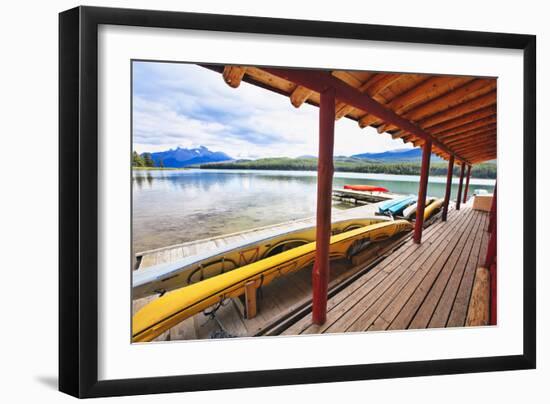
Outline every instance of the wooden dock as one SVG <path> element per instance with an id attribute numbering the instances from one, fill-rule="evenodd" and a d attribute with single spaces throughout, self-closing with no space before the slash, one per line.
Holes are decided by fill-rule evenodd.
<path id="1" fill-rule="evenodd" d="M 376 203 L 381 202 L 392 199 L 403 197 L 403 195 L 399 194 L 392 193 L 386 192 L 379 192 L 357 191 L 346 189 L 339 188 L 335 188 L 332 192 L 332 198 L 336 200 L 357 205 L 363 205 Z"/>
<path id="2" fill-rule="evenodd" d="M 438 222 L 428 228 L 424 233 L 423 243 L 418 245 L 409 240 L 376 266 L 335 295 L 329 298 L 328 305 L 327 322 L 321 326 L 312 324 L 310 316 L 305 316 L 281 332 L 284 335 L 355 332 L 377 330 L 394 330 L 426 328 L 457 327 L 465 325 L 476 269 L 482 265 L 489 236 L 487 231 L 488 213 L 471 209 L 471 201 L 461 207 L 460 211 L 450 210 L 447 222 Z"/>

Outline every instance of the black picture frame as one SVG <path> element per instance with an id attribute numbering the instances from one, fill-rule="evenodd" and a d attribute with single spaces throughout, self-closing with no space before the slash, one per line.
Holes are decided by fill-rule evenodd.
<path id="1" fill-rule="evenodd" d="M 536 368 L 536 358 L 536 197 L 536 37 L 531 35 L 479 32 L 313 21 L 143 10 L 79 7 L 60 13 L 59 18 L 59 237 L 59 390 L 80 398 L 299 384 L 480 372 Z M 473 358 L 290 369 L 98 381 L 98 173 L 98 65 L 98 28 L 99 24 L 201 30 L 382 41 L 518 49 L 523 50 L 524 65 L 523 115 L 524 224 L 523 243 L 523 351 L 522 355 Z"/>

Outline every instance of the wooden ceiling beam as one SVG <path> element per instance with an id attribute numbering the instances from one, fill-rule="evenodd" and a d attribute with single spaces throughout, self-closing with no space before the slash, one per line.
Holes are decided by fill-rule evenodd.
<path id="1" fill-rule="evenodd" d="M 484 118 L 492 116 L 496 116 L 497 111 L 496 106 L 489 106 L 491 107 L 484 108 L 462 116 L 460 117 L 449 120 L 437 125 L 430 128 L 430 133 L 435 135 L 441 133 L 445 131 L 459 127 L 470 122 L 476 121 Z"/>
<path id="2" fill-rule="evenodd" d="M 491 141 L 496 144 L 496 138 L 495 133 L 489 133 L 482 136 L 476 137 L 475 138 L 461 139 L 457 140 L 451 144 L 448 144 L 449 146 L 454 148 L 459 149 L 464 146 L 472 145 L 476 145 L 482 143 L 486 141 Z"/>
<path id="3" fill-rule="evenodd" d="M 457 148 L 458 151 L 465 154 L 470 153 L 473 151 L 487 149 L 488 151 L 492 147 L 496 147 L 496 143 L 494 141 L 490 140 L 485 140 L 483 141 L 478 143 L 474 145 L 470 144 L 466 145 L 462 145 L 458 147 Z"/>
<path id="4" fill-rule="evenodd" d="M 369 96 L 348 85 L 340 80 L 334 77 L 329 73 L 320 71 L 272 68 L 262 68 L 269 73 L 303 86 L 317 92 L 322 93 L 332 88 L 336 93 L 336 98 L 357 108 L 367 111 L 367 112 L 408 131 L 424 139 L 430 139 L 435 146 L 448 153 L 455 155 L 458 160 L 469 163 L 458 154 L 453 151 L 416 125 L 387 108 L 382 105 Z"/>
<path id="5" fill-rule="evenodd" d="M 496 91 L 492 91 L 484 95 L 471 100 L 423 119 L 418 122 L 418 125 L 424 129 L 428 129 L 436 125 L 451 119 L 453 119 L 480 109 L 496 104 Z"/>
<path id="6" fill-rule="evenodd" d="M 469 142 L 474 141 L 477 139 L 483 139 L 487 137 L 493 137 L 496 141 L 496 133 L 494 129 L 487 129 L 486 131 L 477 133 L 474 135 L 466 136 L 462 137 L 458 137 L 447 142 L 445 142 L 445 144 L 452 145 L 459 143 Z"/>
<path id="7" fill-rule="evenodd" d="M 436 76 L 434 77 L 429 77 L 404 93 L 391 100 L 387 105 L 387 107 L 395 111 L 396 113 L 401 115 L 420 103 L 422 103 L 435 98 L 441 94 L 441 88 L 446 87 L 452 89 L 456 86 L 462 85 L 469 81 L 473 80 L 473 78 L 461 77 L 455 77 L 451 78 L 443 76 Z M 376 117 L 372 117 L 368 120 L 364 120 L 362 125 L 371 125 L 379 122 Z"/>
<path id="8" fill-rule="evenodd" d="M 435 134 L 434 132 L 430 130 L 430 133 L 437 136 L 438 138 L 442 139 L 447 137 L 469 132 L 469 131 L 477 129 L 481 127 L 484 127 L 490 124 L 496 124 L 496 116 L 495 115 L 488 117 L 477 120 L 464 125 Z"/>
<path id="9" fill-rule="evenodd" d="M 496 105 L 490 105 L 492 106 L 485 107 L 455 118 L 444 120 L 441 123 L 431 127 L 421 123 L 420 122 L 420 126 L 424 129 L 430 129 L 430 133 L 437 134 L 445 130 L 451 129 L 466 123 L 492 115 L 496 114 Z M 392 138 L 395 139 L 401 138 L 409 135 L 411 135 L 402 130 L 399 130 L 392 134 Z"/>
<path id="10" fill-rule="evenodd" d="M 473 156 L 472 157 L 472 163 L 475 164 L 479 164 L 484 163 L 490 160 L 494 160 L 498 158 L 497 157 L 496 151 L 491 151 L 493 152 L 480 154 Z"/>
<path id="11" fill-rule="evenodd" d="M 459 137 L 450 142 L 445 142 L 446 145 L 454 150 L 457 150 L 459 146 L 471 144 L 476 144 L 480 141 L 490 139 L 496 142 L 496 133 L 494 129 L 474 135 L 470 135 L 469 137 Z M 415 139 L 411 141 L 415 147 L 421 147 L 424 143 L 424 139 Z"/>
<path id="12" fill-rule="evenodd" d="M 491 148 L 493 149 L 484 149 L 477 151 L 472 151 L 468 154 L 474 159 L 477 159 L 481 157 L 495 156 L 492 158 L 496 158 L 496 153 L 497 149 L 495 148 Z"/>
<path id="13" fill-rule="evenodd" d="M 488 128 L 481 131 L 465 136 L 460 135 L 453 139 L 446 139 L 445 144 L 449 147 L 454 148 L 456 144 L 460 144 L 475 141 L 482 138 L 488 137 L 492 137 L 496 138 L 496 133 L 495 128 Z M 412 142 L 415 147 L 421 146 L 424 142 L 422 139 L 415 138 L 407 140 Z"/>
<path id="14" fill-rule="evenodd" d="M 497 158 L 496 153 L 492 153 L 492 154 L 483 155 L 478 157 L 474 157 L 473 165 L 474 164 L 481 164 L 486 162 L 490 160 L 493 160 Z"/>
<path id="15" fill-rule="evenodd" d="M 439 97 L 425 103 L 409 111 L 403 115 L 405 118 L 414 121 L 418 121 L 448 109 L 451 107 L 462 104 L 468 101 L 491 92 L 496 89 L 496 80 L 480 79 L 476 79 Z M 392 125 L 388 125 L 383 131 L 398 129 Z"/>
<path id="16" fill-rule="evenodd" d="M 458 133 L 448 134 L 444 136 L 437 135 L 436 137 L 442 141 L 446 141 L 450 139 L 453 139 L 461 137 L 466 137 L 468 136 L 477 134 L 490 130 L 496 131 L 497 126 L 493 123 L 464 132 Z"/>
<path id="17" fill-rule="evenodd" d="M 298 85 L 291 94 L 290 97 L 291 104 L 295 107 L 298 108 L 313 94 L 313 91 L 308 89 L 308 88 Z"/>
<path id="18" fill-rule="evenodd" d="M 222 75 L 224 80 L 230 87 L 234 88 L 238 88 L 246 72 L 246 67 L 240 66 L 232 66 L 228 65 L 224 67 Z"/>
<path id="19" fill-rule="evenodd" d="M 377 101 L 383 103 L 384 100 L 376 95 L 402 77 L 398 74 L 388 74 L 380 73 L 372 76 L 364 83 L 359 86 L 352 85 L 355 87 L 362 93 L 366 93 Z M 354 107 L 343 102 L 339 101 L 336 105 L 336 119 L 340 119 L 352 111 Z M 362 116 L 365 117 L 369 114 Z"/>

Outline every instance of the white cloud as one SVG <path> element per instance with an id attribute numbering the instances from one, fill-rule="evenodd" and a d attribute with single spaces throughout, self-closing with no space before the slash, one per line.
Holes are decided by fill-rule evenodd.
<path id="1" fill-rule="evenodd" d="M 305 104 L 296 110 L 286 97 L 244 82 L 235 90 L 224 83 L 220 74 L 199 66 L 183 64 L 139 62 L 134 65 L 133 134 L 134 148 L 139 152 L 164 150 L 178 146 L 189 147 L 203 145 L 214 151 L 222 151 L 236 158 L 256 158 L 268 156 L 282 156 L 317 155 L 318 140 L 318 108 Z M 345 118 L 336 122 L 334 155 L 348 155 L 369 152 L 377 152 L 406 147 L 401 141 L 392 140 L 390 136 L 377 134 L 372 128 L 360 129 L 356 122 Z"/>

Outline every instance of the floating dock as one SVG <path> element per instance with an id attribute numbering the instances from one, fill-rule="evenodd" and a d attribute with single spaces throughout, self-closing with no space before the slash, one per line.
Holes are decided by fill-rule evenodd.
<path id="1" fill-rule="evenodd" d="M 404 195 L 394 193 L 384 192 L 357 191 L 346 189 L 338 188 L 334 188 L 332 192 L 332 196 L 333 200 L 341 201 L 347 203 L 358 205 L 363 205 L 376 203 L 398 198 Z"/>

